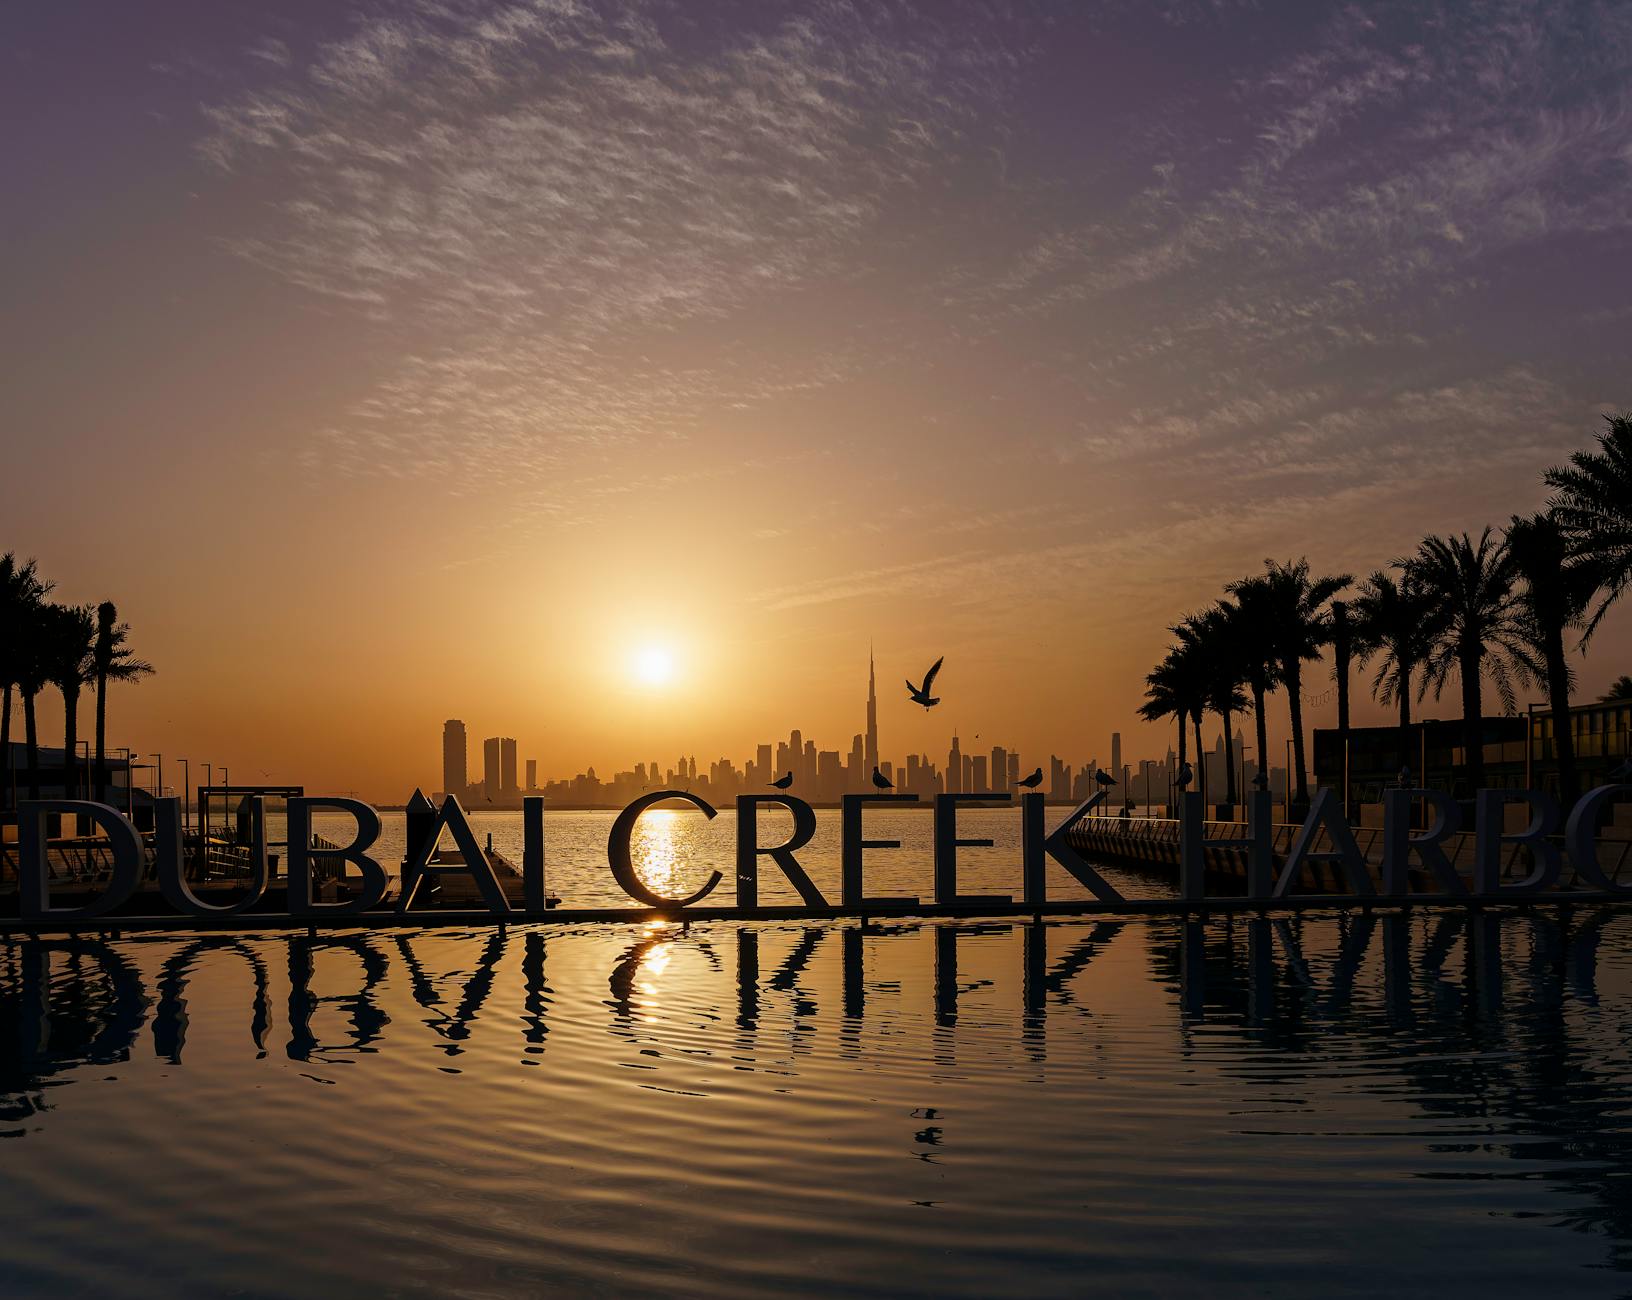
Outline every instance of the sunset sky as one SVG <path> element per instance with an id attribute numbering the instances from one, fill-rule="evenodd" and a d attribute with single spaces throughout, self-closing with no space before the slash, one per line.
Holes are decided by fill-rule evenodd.
<path id="1" fill-rule="evenodd" d="M 65 600 L 116 599 L 156 677 L 113 697 L 113 742 L 230 765 L 235 781 L 272 778 L 392 800 L 439 779 L 441 720 L 464 717 L 474 738 L 506 733 L 551 776 L 694 752 L 701 765 L 798 728 L 834 749 L 861 729 L 869 641 L 877 648 L 885 756 L 923 748 L 941 762 L 952 726 L 1025 755 L 1107 760 L 1113 728 L 1134 760 L 1167 744 L 1132 716 L 1169 624 L 1272 555 L 1363 574 L 1412 548 L 1424 532 L 1475 529 L 1541 505 L 1541 470 L 1591 441 L 1602 412 L 1632 405 L 1632 5 L 1616 2 L 1404 3 L 826 3 L 545 0 L 56 0 L 0 10 L 0 342 L 6 470 L 1 548 L 37 557 Z M 1619 609 L 1581 669 L 1583 696 L 1632 668 L 1632 615 Z M 900 684 L 944 653 L 940 708 L 926 717 Z M 637 657 L 656 647 L 674 658 L 667 682 L 643 682 Z M 43 740 L 58 738 L 54 694 L 42 710 Z"/>

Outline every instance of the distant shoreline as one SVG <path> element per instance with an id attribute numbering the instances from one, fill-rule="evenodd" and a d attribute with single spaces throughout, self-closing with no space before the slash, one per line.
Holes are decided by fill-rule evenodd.
<path id="1" fill-rule="evenodd" d="M 620 803 L 598 804 L 559 803 L 547 802 L 545 812 L 583 812 L 592 811 L 621 812 L 626 805 Z M 520 813 L 522 809 L 520 805 L 482 805 L 471 805 L 465 809 L 467 814 L 490 812 Z M 894 805 L 897 809 L 906 810 L 918 809 L 933 811 L 933 796 L 919 796 L 919 803 Z M 695 810 L 694 806 L 682 800 L 676 799 L 653 805 L 656 808 Z M 836 801 L 806 801 L 809 806 L 818 810 L 840 810 L 841 804 Z M 1080 800 L 1047 798 L 1044 803 L 1051 807 L 1075 807 Z M 404 812 L 407 805 L 375 803 L 372 807 L 381 812 Z M 735 795 L 731 800 L 719 806 L 718 811 L 725 811 L 734 807 Z M 1110 809 L 1106 815 L 1115 815 L 1120 809 Z M 995 800 L 1002 800 L 1003 794 L 989 796 Z"/>

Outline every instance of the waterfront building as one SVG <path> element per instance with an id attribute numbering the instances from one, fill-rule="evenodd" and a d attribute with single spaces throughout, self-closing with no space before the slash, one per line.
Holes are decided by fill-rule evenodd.
<path id="1" fill-rule="evenodd" d="M 863 761 L 865 769 L 864 776 L 868 776 L 879 761 L 879 742 L 877 718 L 876 676 L 873 656 L 870 649 L 869 658 L 869 676 Z"/>
<path id="2" fill-rule="evenodd" d="M 468 784 L 467 755 L 467 737 L 464 721 L 457 719 L 448 719 L 444 724 L 443 742 L 442 791 L 460 798 L 465 798 Z"/>
<path id="3" fill-rule="evenodd" d="M 483 791 L 485 799 L 489 802 L 495 801 L 499 796 L 502 788 L 500 774 L 500 737 L 490 737 L 483 741 Z"/>
<path id="4" fill-rule="evenodd" d="M 1398 782 L 1401 768 L 1410 768 L 1411 779 L 1427 788 L 1445 790 L 1458 800 L 1471 800 L 1474 790 L 1467 774 L 1464 723 L 1461 718 L 1427 719 L 1412 724 L 1403 735 L 1399 726 L 1350 727 L 1346 756 L 1342 735 L 1334 728 L 1317 728 L 1312 738 L 1313 783 L 1341 791 L 1347 788 L 1351 806 L 1381 802 L 1383 789 Z M 1561 792 L 1551 710 L 1533 704 L 1524 715 L 1483 718 L 1480 725 L 1486 788 L 1539 788 L 1556 796 Z M 1580 790 L 1611 782 L 1611 774 L 1632 758 L 1632 700 L 1575 704 L 1569 714 Z"/>

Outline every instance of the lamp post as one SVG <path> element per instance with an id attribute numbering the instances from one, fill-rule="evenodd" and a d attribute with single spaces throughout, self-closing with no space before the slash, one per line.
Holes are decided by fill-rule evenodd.
<path id="1" fill-rule="evenodd" d="M 126 814 L 128 818 L 134 818 L 134 774 L 137 755 L 129 746 L 123 746 L 121 750 L 125 765 L 126 778 L 125 782 L 126 790 Z M 105 775 L 104 771 L 99 771 L 98 775 Z"/>
<path id="2" fill-rule="evenodd" d="M 178 759 L 184 768 L 182 798 L 185 830 L 191 830 L 191 812 L 190 808 L 191 800 L 190 773 L 189 759 L 185 758 Z"/>

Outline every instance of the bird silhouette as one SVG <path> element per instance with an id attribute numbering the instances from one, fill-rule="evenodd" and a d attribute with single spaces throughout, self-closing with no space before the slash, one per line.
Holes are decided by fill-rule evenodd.
<path id="1" fill-rule="evenodd" d="M 1116 779 L 1103 770 L 1097 770 L 1095 774 L 1095 781 L 1102 787 L 1108 787 L 1118 785 Z"/>
<path id="2" fill-rule="evenodd" d="M 872 782 L 874 786 L 880 789 L 894 789 L 893 782 L 888 778 L 884 776 L 879 768 L 876 765 L 872 773 Z"/>
<path id="3" fill-rule="evenodd" d="M 1019 785 L 1029 789 L 1034 789 L 1041 784 L 1043 777 L 1043 773 L 1040 765 L 1028 776 L 1018 782 Z"/>
<path id="4" fill-rule="evenodd" d="M 1180 789 L 1187 788 L 1193 778 L 1193 769 L 1189 761 L 1184 761 L 1179 767 L 1177 783 Z"/>
<path id="5" fill-rule="evenodd" d="M 791 787 L 794 779 L 794 773 L 790 770 L 782 777 L 770 783 L 771 787 L 781 790 L 785 790 Z"/>
<path id="6" fill-rule="evenodd" d="M 1625 782 L 1632 778 L 1632 760 L 1628 760 L 1607 773 L 1608 779 L 1613 782 Z"/>
<path id="7" fill-rule="evenodd" d="M 906 683 L 910 697 L 914 702 L 923 706 L 926 710 L 940 702 L 938 698 L 932 697 L 929 692 L 933 689 L 933 682 L 944 662 L 944 655 L 930 667 L 925 676 L 921 687 L 915 685 L 908 679 Z"/>

